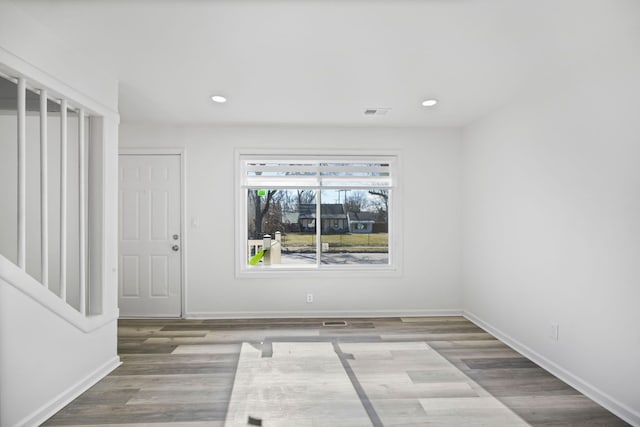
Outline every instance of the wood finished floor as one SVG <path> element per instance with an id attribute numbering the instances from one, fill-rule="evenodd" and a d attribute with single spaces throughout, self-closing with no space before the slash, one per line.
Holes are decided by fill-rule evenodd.
<path id="1" fill-rule="evenodd" d="M 243 423 L 247 405 L 242 401 L 260 396 L 279 402 L 290 411 L 291 398 L 307 414 L 322 406 L 327 418 L 295 418 L 301 414 L 287 413 L 281 420 L 268 419 L 269 408 L 262 408 L 263 425 L 316 425 L 455 426 L 474 425 L 589 426 L 628 426 L 623 421 L 462 317 L 436 317 L 432 318 L 383 318 L 347 319 L 347 327 L 323 326 L 322 319 L 215 320 L 119 320 L 118 341 L 122 365 L 47 421 L 46 426 L 111 426 L 196 427 L 250 424 Z M 295 372 L 296 386 L 278 384 L 278 368 L 282 372 Z M 323 397 L 308 379 L 318 377 L 321 391 L 341 393 L 349 398 Z M 257 386 L 248 369 L 270 369 Z M 298 354 L 288 362 L 277 356 Z M 466 409 L 467 402 L 476 402 Z"/>

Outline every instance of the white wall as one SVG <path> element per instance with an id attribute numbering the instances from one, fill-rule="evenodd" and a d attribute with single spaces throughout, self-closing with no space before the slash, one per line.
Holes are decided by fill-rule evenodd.
<path id="1" fill-rule="evenodd" d="M 4 427 L 23 425 L 27 426 L 40 425 L 42 414 L 51 415 L 58 409 L 62 409 L 59 405 L 74 397 L 105 375 L 119 363 L 115 352 L 116 342 L 116 322 L 111 322 L 91 333 L 86 333 L 72 326 L 60 317 L 45 308 L 0 278 L 0 370 L 2 377 L 0 384 L 0 425 Z"/>
<path id="2" fill-rule="evenodd" d="M 20 62 L 23 66 L 23 72 L 42 84 L 41 73 L 57 77 L 64 87 L 80 92 L 86 97 L 106 108 L 116 111 L 118 107 L 118 81 L 115 75 L 104 69 L 107 64 L 100 57 L 92 52 L 77 51 L 76 47 L 61 40 L 44 26 L 21 9 L 18 1 L 2 0 L 0 4 L 0 63 L 5 61 L 7 65 L 14 68 Z M 61 91 L 62 87 L 49 88 Z M 10 54 L 16 57 L 11 59 Z M 84 101 L 85 106 L 90 106 Z"/>
<path id="3" fill-rule="evenodd" d="M 100 236 L 100 248 L 91 243 L 92 253 L 101 260 L 90 270 L 91 280 L 99 279 L 99 296 L 91 294 L 91 302 L 100 301 L 102 315 L 79 319 L 75 309 L 60 304 L 60 300 L 15 267 L 10 261 L 0 257 L 0 313 L 0 426 L 37 425 L 118 365 L 116 334 L 117 296 L 117 131 L 119 118 L 117 112 L 117 78 L 106 75 L 85 55 L 74 52 L 73 47 L 60 44 L 46 28 L 23 13 L 8 1 L 0 4 L 0 70 L 14 77 L 25 76 L 29 83 L 37 87 L 47 87 L 51 96 L 65 96 L 75 105 L 84 105 L 91 114 L 104 118 L 97 121 L 102 142 L 99 149 L 105 161 L 95 181 L 104 185 L 104 192 L 90 194 L 91 207 L 101 206 L 105 209 L 96 216 L 100 220 L 88 225 L 94 236 Z M 35 132 L 28 134 L 30 146 L 27 155 L 37 163 L 38 154 L 31 150 Z M 26 182 L 32 193 L 38 190 L 31 174 Z M 39 231 L 28 229 L 28 240 L 37 241 Z M 37 266 L 37 253 L 30 253 L 30 265 Z M 39 271 L 28 268 L 28 273 L 37 278 Z M 12 175 L 12 171 L 4 170 L 3 177 Z M 38 222 L 37 218 L 28 215 L 28 221 Z M 3 144 L 11 144 L 11 139 L 3 139 Z M 55 191 L 52 181 L 49 188 Z M 50 303 L 53 298 L 57 305 Z"/>
<path id="4" fill-rule="evenodd" d="M 461 309 L 460 270 L 460 133 L 454 130 L 275 127 L 208 127 L 123 124 L 120 128 L 120 147 L 182 147 L 186 149 L 187 175 L 186 238 L 187 316 L 275 316 L 328 314 L 341 315 L 434 313 L 443 310 L 457 310 Z M 403 163 L 404 206 L 400 212 L 404 230 L 404 257 L 401 278 L 365 277 L 336 277 L 324 278 L 296 277 L 272 279 L 236 279 L 234 269 L 234 199 L 234 148 L 249 148 L 300 149 L 362 149 L 400 149 Z M 306 292 L 314 292 L 314 304 L 305 304 Z M 191 227 L 191 217 L 199 217 L 199 228 Z"/>
<path id="5" fill-rule="evenodd" d="M 640 426 L 640 284 L 640 84 L 640 33 L 635 14 L 626 16 L 620 2 L 603 2 L 588 11 L 600 16 L 598 29 L 567 27 L 568 37 L 579 39 L 584 52 L 568 51 L 569 59 L 564 70 L 550 70 L 545 82 L 532 87 L 506 107 L 465 129 L 463 146 L 463 224 L 464 306 L 474 319 L 489 327 L 625 417 Z M 559 323 L 559 341 L 549 339 L 549 323 Z"/>

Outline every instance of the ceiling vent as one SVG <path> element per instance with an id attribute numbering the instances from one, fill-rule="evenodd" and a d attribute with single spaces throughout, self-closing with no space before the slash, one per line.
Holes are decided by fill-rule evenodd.
<path id="1" fill-rule="evenodd" d="M 369 116 L 376 116 L 385 115 L 392 109 L 390 108 L 369 108 L 364 111 L 364 115 Z"/>
<path id="2" fill-rule="evenodd" d="M 347 326 L 347 322 L 343 320 L 332 320 L 328 321 L 324 321 L 323 323 L 323 326 L 328 327 L 332 326 L 334 327 Z"/>

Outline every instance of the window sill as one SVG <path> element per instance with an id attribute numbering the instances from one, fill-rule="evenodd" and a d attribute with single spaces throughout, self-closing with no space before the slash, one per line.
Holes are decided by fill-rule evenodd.
<path id="1" fill-rule="evenodd" d="M 330 265 L 323 265 L 319 267 L 312 265 L 281 265 L 261 266 L 254 266 L 240 269 L 236 274 L 236 278 L 244 279 L 259 278 L 315 277 L 401 277 L 401 271 L 399 267 L 395 265 L 338 265 L 334 266 Z"/>

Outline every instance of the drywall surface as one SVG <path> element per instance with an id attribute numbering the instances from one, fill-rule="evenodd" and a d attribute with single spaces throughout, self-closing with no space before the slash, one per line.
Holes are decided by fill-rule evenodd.
<path id="1" fill-rule="evenodd" d="M 186 156 L 186 278 L 186 316 L 225 317 L 311 315 L 317 314 L 343 316 L 383 314 L 416 314 L 460 309 L 461 297 L 460 284 L 460 133 L 454 130 L 276 127 L 223 127 L 165 126 L 154 124 L 124 124 L 120 128 L 120 147 L 163 147 L 184 148 Z M 337 154 L 344 150 L 358 150 L 365 154 L 370 150 L 394 149 L 399 151 L 403 166 L 401 171 L 403 201 L 397 212 L 404 231 L 401 240 L 403 247 L 402 272 L 400 277 L 350 276 L 311 276 L 301 273 L 295 276 L 260 279 L 235 277 L 235 200 L 239 189 L 235 175 L 235 150 L 241 148 L 273 149 L 285 153 L 289 150 L 331 150 Z M 314 294 L 314 304 L 306 304 L 305 295 L 310 292 Z M 198 218 L 198 226 L 193 225 L 193 218 Z"/>
<path id="2" fill-rule="evenodd" d="M 100 377 L 97 373 L 107 374 L 100 369 L 108 371 L 117 365 L 116 346 L 116 320 L 91 333 L 84 333 L 22 293 L 13 286 L 0 279 L 0 354 L 0 370 L 2 377 L 0 384 L 0 426 L 33 425 L 44 420 L 37 418 L 43 414 L 47 414 L 47 409 L 59 409 L 65 398 L 73 398 L 77 392 L 84 391 L 83 384 L 97 381 Z"/>
<path id="3" fill-rule="evenodd" d="M 551 70 L 544 83 L 531 88 L 507 107 L 466 128 L 463 139 L 463 259 L 464 307 L 474 316 L 553 364 L 570 377 L 577 378 L 603 402 L 610 403 L 630 420 L 640 423 L 640 312 L 637 307 L 640 300 L 640 139 L 640 88 L 637 77 L 640 72 L 638 28 L 614 9 L 601 13 L 604 28 L 592 35 L 585 29 L 580 46 L 592 46 L 581 54 L 568 50 L 572 61 L 564 70 Z M 558 340 L 552 338 L 552 324 L 558 324 Z"/>
<path id="4" fill-rule="evenodd" d="M 0 426 L 37 425 L 106 374 L 117 365 L 116 322 L 110 321 L 98 329 L 85 333 L 22 291 L 28 274 L 40 281 L 42 273 L 39 269 L 39 166 L 37 118 L 29 113 L 27 120 L 27 236 L 28 256 L 26 273 L 9 283 L 0 279 Z M 0 2 L 0 69 L 13 77 L 24 76 L 31 87 L 47 87 L 52 97 L 63 96 L 87 107 L 92 115 L 104 117 L 95 120 L 99 125 L 103 164 L 98 182 L 104 186 L 101 201 L 90 206 L 101 206 L 100 242 L 90 244 L 102 261 L 90 268 L 91 279 L 100 278 L 100 296 L 91 295 L 91 300 L 100 302 L 99 311 L 110 317 L 116 309 L 117 221 L 117 158 L 117 81 L 114 76 L 107 76 L 86 56 L 73 51 L 73 47 L 56 43 L 56 39 L 41 25 L 23 13 L 12 2 Z M 16 173 L 16 139 L 15 116 L 5 110 L 0 118 L 4 146 L 0 150 L 3 160 L 3 194 L 7 199 L 2 219 L 8 221 L 0 230 L 2 252 L 11 261 L 15 261 L 15 225 Z M 59 189 L 59 140 L 56 136 L 57 123 L 50 115 L 50 153 L 49 175 L 51 235 L 55 234 L 55 221 L 58 210 L 55 202 Z M 58 237 L 50 237 L 50 275 L 55 277 L 57 253 L 56 244 Z M 72 143 L 69 152 L 71 162 L 77 155 Z M 72 290 L 69 302 L 78 301 Z M 57 291 L 58 285 L 54 282 L 51 290 Z M 75 252 L 71 243 L 69 252 Z"/>
<path id="5" fill-rule="evenodd" d="M 4 52 L 13 55 L 23 61 L 30 64 L 29 70 L 19 70 L 33 78 L 41 72 L 54 76 L 67 88 L 73 88 L 94 101 L 113 111 L 118 111 L 118 83 L 114 70 L 105 70 L 105 65 L 96 53 L 78 50 L 76 45 L 72 45 L 60 39 L 41 23 L 20 8 L 19 2 L 3 1 L 0 4 L 0 55 Z M 15 68 L 14 63 L 8 65 Z M 82 33 L 77 35 L 82 38 Z"/>

